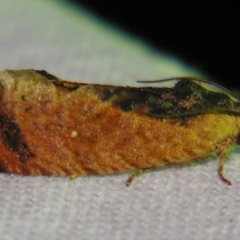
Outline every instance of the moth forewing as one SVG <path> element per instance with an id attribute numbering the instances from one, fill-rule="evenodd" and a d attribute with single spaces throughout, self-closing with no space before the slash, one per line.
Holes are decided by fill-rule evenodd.
<path id="1" fill-rule="evenodd" d="M 0 168 L 2 172 L 26 175 L 44 175 L 73 177 L 96 174 L 107 174 L 128 171 L 134 171 L 132 176 L 127 182 L 128 186 L 136 176 L 150 168 L 195 162 L 218 152 L 220 160 L 219 176 L 227 183 L 231 183 L 223 177 L 223 166 L 229 147 L 234 144 L 239 132 L 240 121 L 239 114 L 239 100 L 228 91 L 221 87 L 206 81 L 186 78 L 179 78 L 156 81 L 158 87 L 125 87 L 106 85 L 77 83 L 64 81 L 44 71 L 34 70 L 5 70 L 0 73 Z"/>

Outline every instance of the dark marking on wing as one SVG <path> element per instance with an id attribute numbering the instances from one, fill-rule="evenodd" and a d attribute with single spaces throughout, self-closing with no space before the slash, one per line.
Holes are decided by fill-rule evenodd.
<path id="1" fill-rule="evenodd" d="M 57 79 L 57 77 L 51 74 L 44 70 L 34 70 L 35 72 L 41 75 L 49 80 L 53 80 Z"/>
<path id="2" fill-rule="evenodd" d="M 4 107 L 3 98 L 4 90 L 2 85 L 0 85 L 0 139 L 3 143 L 8 148 L 19 156 L 19 160 L 22 162 L 26 162 L 29 159 L 34 157 L 34 155 L 30 150 L 28 147 L 23 134 L 22 133 L 17 123 L 16 124 L 6 111 Z"/>
<path id="3" fill-rule="evenodd" d="M 240 102 L 233 101 L 227 94 L 219 92 L 214 92 L 204 88 L 199 84 L 187 78 L 176 82 L 175 86 L 171 88 L 143 87 L 138 88 L 130 87 L 125 87 L 103 86 L 98 89 L 102 92 L 101 99 L 108 102 L 124 111 L 130 111 L 156 118 L 178 118 L 192 116 L 200 114 L 215 113 L 240 114 Z"/>
<path id="4" fill-rule="evenodd" d="M 72 82 L 61 80 L 60 79 L 44 70 L 35 70 L 35 72 L 41 75 L 58 87 L 62 87 L 70 91 L 74 91 L 78 89 L 80 86 L 85 85 L 85 84 L 74 82 Z"/>
<path id="5" fill-rule="evenodd" d="M 32 153 L 28 147 L 23 135 L 20 129 L 16 123 L 12 121 L 10 117 L 6 115 L 0 114 L 0 137 L 2 142 L 9 148 L 14 152 L 19 155 L 19 160 L 22 162 L 26 162 L 29 158 L 33 158 L 34 154 Z"/>

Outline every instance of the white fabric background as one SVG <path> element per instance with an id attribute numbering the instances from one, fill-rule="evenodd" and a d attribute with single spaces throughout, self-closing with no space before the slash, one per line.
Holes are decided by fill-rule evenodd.
<path id="1" fill-rule="evenodd" d="M 26 177 L 4 174 L 0 174 L 0 240 L 25 239 L 53 240 L 66 239 L 70 240 L 77 239 L 146 239 L 200 239 L 239 239 L 240 233 L 240 170 L 239 154 L 233 153 L 226 166 L 226 176 L 235 184 L 230 187 L 221 182 L 217 175 L 218 162 L 214 161 L 190 166 L 162 169 L 148 173 L 138 178 L 129 189 L 124 186 L 129 174 L 119 174 L 108 176 L 94 176 L 75 179 L 44 177 Z M 197 71 L 183 63 L 179 60 L 151 48 L 139 40 L 124 33 L 110 25 L 102 22 L 97 18 L 80 9 L 75 9 L 61 1 L 41 0 L 0 0 L 0 69 L 8 68 L 12 69 L 31 68 L 44 69 L 59 77 L 71 80 L 134 85 L 136 79 L 156 79 L 168 77 L 192 75 L 200 75 Z"/>

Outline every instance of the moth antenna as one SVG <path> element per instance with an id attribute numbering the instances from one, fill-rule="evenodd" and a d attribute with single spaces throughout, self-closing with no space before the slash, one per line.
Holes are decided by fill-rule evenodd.
<path id="1" fill-rule="evenodd" d="M 197 79 L 189 77 L 177 77 L 175 78 L 168 78 L 164 79 L 150 80 L 136 80 L 137 83 L 147 83 L 145 84 L 150 83 L 156 83 L 169 81 L 176 80 L 174 81 L 179 81 L 185 79 L 193 80 L 197 80 Z"/>

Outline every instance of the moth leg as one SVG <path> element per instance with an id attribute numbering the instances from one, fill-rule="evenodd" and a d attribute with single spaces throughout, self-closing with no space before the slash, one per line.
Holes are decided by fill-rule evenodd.
<path id="1" fill-rule="evenodd" d="M 224 158 L 223 162 L 221 158 L 220 160 L 220 165 L 218 171 L 219 176 L 222 181 L 229 185 L 232 185 L 232 182 L 226 178 L 224 177 L 223 172 L 223 167 L 225 160 Z"/>
<path id="2" fill-rule="evenodd" d="M 130 176 L 126 182 L 126 186 L 129 187 L 132 183 L 134 179 L 146 172 L 147 172 L 148 169 L 138 169 L 134 171 L 133 172 Z"/>
<path id="3" fill-rule="evenodd" d="M 227 184 L 230 185 L 232 185 L 232 182 L 226 178 L 224 177 L 223 172 L 224 166 L 227 156 L 229 152 L 229 147 L 233 145 L 235 141 L 235 138 L 234 141 L 231 139 L 227 139 L 224 143 L 220 148 L 220 152 L 219 157 L 220 163 L 218 171 L 218 174 L 221 180 Z"/>

